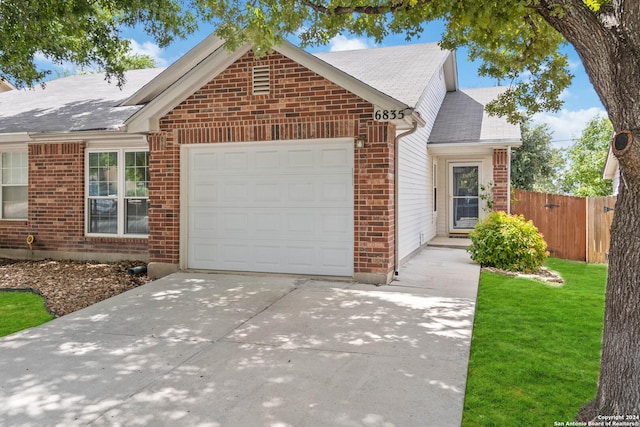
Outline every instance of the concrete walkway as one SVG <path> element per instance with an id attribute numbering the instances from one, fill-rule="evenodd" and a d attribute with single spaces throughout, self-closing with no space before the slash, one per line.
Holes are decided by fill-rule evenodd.
<path id="1" fill-rule="evenodd" d="M 427 248 L 407 263 L 393 285 L 378 287 L 348 282 L 311 280 L 291 277 L 177 273 L 33 329 L 0 339 L 0 426 L 403 426 L 460 426 L 479 269 L 462 249 Z"/>

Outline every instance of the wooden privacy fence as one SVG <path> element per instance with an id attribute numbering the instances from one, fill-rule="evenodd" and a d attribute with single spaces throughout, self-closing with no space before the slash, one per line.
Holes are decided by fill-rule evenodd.
<path id="1" fill-rule="evenodd" d="M 615 196 L 591 198 L 558 195 L 539 193 L 516 189 L 513 193 L 511 203 L 511 214 L 522 214 L 527 220 L 532 220 L 544 237 L 551 255 L 558 258 L 600 263 L 607 262 L 610 240 L 610 230 L 616 198 Z"/>

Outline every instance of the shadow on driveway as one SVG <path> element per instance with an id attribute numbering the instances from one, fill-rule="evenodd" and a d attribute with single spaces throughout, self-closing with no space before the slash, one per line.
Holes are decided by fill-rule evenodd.
<path id="1" fill-rule="evenodd" d="M 46 324 L 0 339 L 0 425 L 21 426 L 151 426 L 456 426 L 460 425 L 479 272 L 463 250 L 427 248 L 406 264 L 395 282 L 382 287 L 344 282 L 309 280 L 291 277 L 177 273 Z"/>

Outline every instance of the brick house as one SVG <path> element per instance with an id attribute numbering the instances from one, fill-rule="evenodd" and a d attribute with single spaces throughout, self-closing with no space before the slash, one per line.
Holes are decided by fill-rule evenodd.
<path id="1" fill-rule="evenodd" d="M 458 90 L 455 54 L 432 43 L 312 55 L 286 42 L 264 57 L 255 57 L 249 44 L 231 53 L 212 35 L 166 69 L 128 71 L 122 91 L 99 75 L 73 76 L 49 82 L 45 88 L 0 92 L 0 201 L 0 256 L 25 258 L 138 259 L 149 262 L 149 274 L 156 278 L 180 269 L 266 272 L 345 276 L 369 283 L 388 283 L 401 263 L 436 236 L 468 233 L 483 214 L 480 186 L 492 182 L 494 208 L 508 210 L 509 149 L 520 144 L 519 128 L 485 113 L 483 106 L 504 88 Z M 30 234 L 35 238 L 29 247 L 25 241 Z"/>

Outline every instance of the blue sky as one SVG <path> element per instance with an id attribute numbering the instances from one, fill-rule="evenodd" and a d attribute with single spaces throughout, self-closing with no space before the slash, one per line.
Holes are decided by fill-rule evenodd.
<path id="1" fill-rule="evenodd" d="M 589 120 L 598 115 L 605 116 L 605 111 L 586 74 L 578 56 L 570 45 L 563 49 L 568 56 L 571 71 L 575 76 L 571 86 L 563 93 L 564 105 L 561 111 L 554 113 L 542 113 L 533 117 L 534 122 L 547 123 L 552 131 L 553 144 L 558 147 L 567 147 L 579 136 Z M 140 31 L 132 30 L 125 32 L 125 37 L 131 38 L 134 52 L 151 55 L 159 66 L 166 66 L 173 62 L 206 37 L 213 28 L 209 26 L 203 26 L 199 31 L 185 40 L 178 40 L 165 49 L 160 49 L 150 38 Z M 372 40 L 356 37 L 340 36 L 333 39 L 329 45 L 311 48 L 309 52 L 316 52 L 334 50 L 347 50 L 414 43 L 437 42 L 442 32 L 442 24 L 434 23 L 428 25 L 421 38 L 406 42 L 403 36 L 390 36 L 377 46 Z M 459 83 L 461 89 L 492 86 L 496 85 L 496 80 L 479 77 L 477 73 L 478 65 L 468 61 L 466 52 L 462 50 L 457 52 Z"/>

